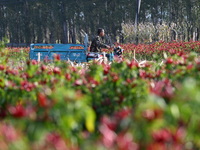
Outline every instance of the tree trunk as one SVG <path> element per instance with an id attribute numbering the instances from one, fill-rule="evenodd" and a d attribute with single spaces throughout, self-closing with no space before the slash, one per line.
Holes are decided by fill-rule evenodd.
<path id="1" fill-rule="evenodd" d="M 63 43 L 65 44 L 69 42 L 68 35 L 68 26 L 66 20 L 63 22 Z"/>
<path id="2" fill-rule="evenodd" d="M 76 25 L 75 20 L 72 20 L 73 25 L 72 26 L 72 43 L 76 44 Z"/>

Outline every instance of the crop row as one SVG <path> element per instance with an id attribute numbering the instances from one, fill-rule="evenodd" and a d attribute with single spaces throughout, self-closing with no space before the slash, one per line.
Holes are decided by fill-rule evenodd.
<path id="1" fill-rule="evenodd" d="M 87 150 L 94 149 L 102 149 L 137 150 L 141 149 L 156 150 L 162 149 L 187 150 L 200 148 L 199 108 L 200 104 L 199 98 L 200 92 L 200 59 L 196 53 L 188 53 L 178 52 L 165 58 L 156 59 L 153 61 L 144 61 L 139 63 L 134 60 L 115 60 L 112 64 L 94 62 L 90 62 L 87 67 L 75 67 L 66 62 L 63 62 L 58 59 L 53 63 L 40 62 L 27 60 L 24 65 L 17 65 L 11 66 L 10 57 L 1 51 L 0 76 L 0 149 L 83 149 Z"/>

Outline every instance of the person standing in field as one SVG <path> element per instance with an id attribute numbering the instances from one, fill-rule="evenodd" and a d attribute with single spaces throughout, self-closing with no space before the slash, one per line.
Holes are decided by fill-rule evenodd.
<path id="1" fill-rule="evenodd" d="M 109 48 L 111 47 L 107 45 L 103 42 L 103 38 L 105 34 L 104 29 L 100 28 L 99 28 L 97 32 L 98 35 L 93 39 L 90 47 L 90 51 L 93 52 L 101 52 L 101 49 L 104 48 Z"/>

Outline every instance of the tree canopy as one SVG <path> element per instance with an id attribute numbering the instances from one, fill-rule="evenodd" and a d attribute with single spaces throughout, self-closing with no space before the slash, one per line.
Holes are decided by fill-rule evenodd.
<path id="1" fill-rule="evenodd" d="M 136 0 L 116 0 L 114 1 L 108 0 L 46 0 L 0 0 L 0 40 L 4 37 L 8 37 L 11 43 L 39 43 L 43 42 L 48 43 L 70 43 L 83 42 L 82 33 L 83 31 L 90 35 L 90 38 L 96 34 L 97 28 L 101 27 L 105 29 L 107 33 L 114 38 L 118 35 L 121 35 L 122 23 L 133 23 L 134 25 L 136 6 Z M 146 23 L 161 24 L 164 22 L 170 26 L 172 22 L 180 27 L 187 26 L 187 35 L 189 36 L 188 41 L 192 38 L 194 32 L 199 35 L 200 23 L 200 1 L 198 0 L 142 0 L 139 19 L 138 19 L 140 23 Z M 197 40 L 200 38 L 197 35 Z"/>

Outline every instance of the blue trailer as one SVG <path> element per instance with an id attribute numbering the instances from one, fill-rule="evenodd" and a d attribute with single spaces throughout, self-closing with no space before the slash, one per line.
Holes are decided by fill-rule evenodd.
<path id="1" fill-rule="evenodd" d="M 84 44 L 32 44 L 30 45 L 30 49 L 29 58 L 32 60 L 36 60 L 40 61 L 45 59 L 49 60 L 53 60 L 56 55 L 59 55 L 60 59 L 63 60 L 69 60 L 75 62 L 87 62 L 87 55 L 88 41 L 88 37 L 89 36 L 85 35 L 84 42 Z"/>

